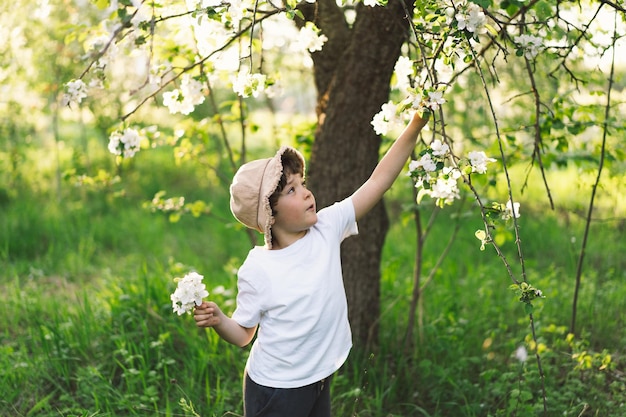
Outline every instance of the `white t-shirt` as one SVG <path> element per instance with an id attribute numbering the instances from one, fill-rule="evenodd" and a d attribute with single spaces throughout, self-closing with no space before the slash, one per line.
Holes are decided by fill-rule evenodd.
<path id="1" fill-rule="evenodd" d="M 358 233 L 352 202 L 349 198 L 319 211 L 317 222 L 304 237 L 285 248 L 277 250 L 268 250 L 263 247 L 253 247 L 238 273 L 237 307 L 232 317 L 242 326 L 250 328 L 258 324 L 259 328 L 246 365 L 250 378 L 258 384 L 276 388 L 297 388 L 316 382 L 334 373 L 345 362 L 352 345 L 351 334 L 340 262 L 340 243 L 347 237 Z"/>

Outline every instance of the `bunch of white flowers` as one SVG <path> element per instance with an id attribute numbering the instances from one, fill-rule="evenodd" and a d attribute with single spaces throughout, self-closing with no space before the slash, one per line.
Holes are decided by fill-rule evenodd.
<path id="1" fill-rule="evenodd" d="M 410 86 L 410 80 L 414 78 L 416 73 L 414 62 L 410 58 L 401 55 L 398 59 L 394 67 L 395 84 L 393 87 L 401 90 L 402 91 L 407 91 Z"/>
<path id="2" fill-rule="evenodd" d="M 493 162 L 497 161 L 493 158 L 486 157 L 486 154 L 482 151 L 472 151 L 467 154 L 472 168 L 472 172 L 483 174 L 487 171 L 487 163 Z"/>
<path id="3" fill-rule="evenodd" d="M 228 14 L 223 15 L 222 19 L 223 23 L 229 23 L 233 26 L 230 27 L 236 28 L 239 27 L 239 22 L 251 12 L 248 11 L 256 9 L 254 2 L 247 0 L 230 0 L 223 3 L 228 4 Z"/>
<path id="4" fill-rule="evenodd" d="M 172 302 L 173 311 L 179 315 L 191 312 L 195 306 L 199 306 L 202 302 L 203 297 L 208 297 L 209 293 L 206 289 L 206 285 L 202 283 L 203 276 L 195 272 L 190 272 L 182 278 L 176 278 L 177 287 L 174 293 L 172 293 L 170 297 Z"/>
<path id="5" fill-rule="evenodd" d="M 447 204 L 451 204 L 460 197 L 458 181 L 462 176 L 461 170 L 454 166 L 447 166 L 446 162 L 450 155 L 450 149 L 448 145 L 437 138 L 424 150 L 420 154 L 418 159 L 410 162 L 408 175 L 414 179 L 415 187 L 419 189 L 417 200 L 418 204 L 424 196 L 428 196 L 436 200 L 436 204 L 441 207 Z M 460 165 L 467 164 L 463 169 L 464 174 L 477 173 L 486 173 L 487 163 L 496 161 L 495 159 L 487 157 L 483 151 L 473 151 L 468 154 L 467 161 L 460 161 Z"/>
<path id="6" fill-rule="evenodd" d="M 402 121 L 398 111 L 398 105 L 393 103 L 394 102 L 390 101 L 381 106 L 381 111 L 374 116 L 371 122 L 375 132 L 378 135 L 385 135 L 393 128 L 402 126 Z"/>
<path id="7" fill-rule="evenodd" d="M 456 199 L 460 197 L 457 183 L 462 174 L 457 168 L 445 166 L 445 162 L 449 155 L 449 146 L 440 140 L 436 138 L 429 147 L 421 152 L 419 159 L 410 162 L 408 175 L 414 179 L 415 183 L 415 187 L 419 189 L 417 201 L 419 203 L 424 196 L 429 196 L 437 201 L 437 205 L 451 204 Z"/>
<path id="8" fill-rule="evenodd" d="M 62 99 L 62 106 L 68 106 L 74 103 L 76 104 L 80 104 L 83 98 L 87 97 L 87 87 L 85 83 L 80 79 L 76 80 L 69 81 L 65 86 L 65 93 Z"/>
<path id="9" fill-rule="evenodd" d="M 169 110 L 173 114 L 180 113 L 184 115 L 188 115 L 194 110 L 196 105 L 203 103 L 205 99 L 203 83 L 193 78 L 188 74 L 184 74 L 181 80 L 181 84 L 180 88 L 163 94 L 163 103 Z"/>
<path id="10" fill-rule="evenodd" d="M 481 34 L 486 32 L 486 27 L 487 19 L 480 6 L 469 1 L 466 6 L 455 15 L 459 30 L 466 30 L 474 35 Z"/>
<path id="11" fill-rule="evenodd" d="M 296 42 L 300 49 L 307 50 L 312 53 L 312 52 L 321 51 L 324 44 L 328 39 L 325 35 L 321 34 L 321 30 L 312 22 L 307 22 L 306 25 L 301 28 Z"/>
<path id="12" fill-rule="evenodd" d="M 243 98 L 246 98 L 251 96 L 258 97 L 261 92 L 265 91 L 267 78 L 265 74 L 257 73 L 251 74 L 246 70 L 242 70 L 236 77 L 232 79 L 233 91 Z"/>
<path id="13" fill-rule="evenodd" d="M 543 44 L 543 40 L 541 37 L 525 34 L 515 37 L 514 40 L 520 47 L 518 54 L 519 55 L 523 54 L 527 59 L 531 60 L 535 58 L 544 48 Z"/>
<path id="14" fill-rule="evenodd" d="M 504 220 L 508 220 L 512 218 L 519 218 L 520 216 L 520 203 L 518 202 L 511 203 L 510 199 L 505 205 L 503 210 L 502 211 L 502 219 Z"/>
<path id="15" fill-rule="evenodd" d="M 443 97 L 443 91 L 437 90 L 424 89 L 423 91 L 416 89 L 408 88 L 408 97 L 399 105 L 399 110 L 403 111 L 410 108 L 421 113 L 438 110 L 441 105 L 446 103 L 446 101 Z"/>
<path id="16" fill-rule="evenodd" d="M 137 130 L 130 128 L 126 128 L 122 132 L 116 131 L 111 134 L 109 139 L 108 150 L 115 155 L 131 158 L 140 150 L 141 136 Z"/>
<path id="17" fill-rule="evenodd" d="M 437 90 L 406 88 L 408 96 L 401 102 L 398 105 L 390 101 L 381 106 L 381 111 L 373 116 L 371 123 L 377 135 L 386 135 L 391 129 L 402 127 L 404 123 L 403 118 L 409 109 L 417 112 L 421 114 L 426 114 L 438 110 L 440 106 L 446 102 L 442 91 Z M 407 62 L 402 62 L 396 69 L 403 69 L 405 75 Z"/>

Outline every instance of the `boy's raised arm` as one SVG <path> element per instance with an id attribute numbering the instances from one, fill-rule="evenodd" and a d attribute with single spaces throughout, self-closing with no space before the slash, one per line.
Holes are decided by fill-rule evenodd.
<path id="1" fill-rule="evenodd" d="M 423 118 L 416 112 L 409 123 L 387 152 L 379 162 L 371 175 L 368 179 L 352 196 L 353 203 L 357 220 L 371 210 L 384 194 L 391 186 L 400 173 L 415 146 L 419 134 L 422 129 L 428 122 L 428 117 Z"/>

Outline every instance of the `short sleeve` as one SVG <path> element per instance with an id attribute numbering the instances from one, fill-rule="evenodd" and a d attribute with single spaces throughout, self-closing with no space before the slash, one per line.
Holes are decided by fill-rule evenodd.
<path id="1" fill-rule="evenodd" d="M 322 227 L 331 227 L 341 241 L 350 236 L 358 234 L 358 229 L 355 217 L 355 213 L 354 206 L 350 197 L 343 200 L 321 210 L 318 214 L 318 223 Z"/>
<path id="2" fill-rule="evenodd" d="M 353 203 L 351 198 L 348 198 L 345 204 L 347 206 L 345 209 L 347 213 L 346 217 L 347 219 L 342 240 L 350 236 L 359 234 L 358 228 L 355 216 L 355 211 Z"/>
<path id="3" fill-rule="evenodd" d="M 242 267 L 239 271 L 237 284 L 238 288 L 237 300 L 236 304 L 237 306 L 232 316 L 235 321 L 242 326 L 247 328 L 251 328 L 259 324 L 261 316 L 261 297 L 258 289 L 252 284 L 253 280 L 247 273 L 250 269 Z"/>

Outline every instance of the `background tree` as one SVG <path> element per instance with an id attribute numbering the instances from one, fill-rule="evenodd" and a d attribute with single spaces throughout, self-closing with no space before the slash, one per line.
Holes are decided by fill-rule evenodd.
<path id="1" fill-rule="evenodd" d="M 381 140 L 369 123 L 389 97 L 391 77 L 402 46 L 410 34 L 407 10 L 413 7 L 411 3 L 393 2 L 386 7 L 369 7 L 359 3 L 355 5 L 356 17 L 353 24 L 349 25 L 341 8 L 332 0 L 322 0 L 302 7 L 305 20 L 314 22 L 329 39 L 321 51 L 312 55 L 317 95 L 317 129 L 309 167 L 310 185 L 315 192 L 321 208 L 348 196 L 366 180 L 378 162 Z M 344 243 L 342 258 L 351 325 L 355 339 L 365 342 L 372 338 L 375 342 L 377 335 L 375 327 L 379 317 L 379 292 L 381 252 L 388 228 L 388 219 L 382 201 L 359 223 L 360 235 Z"/>

